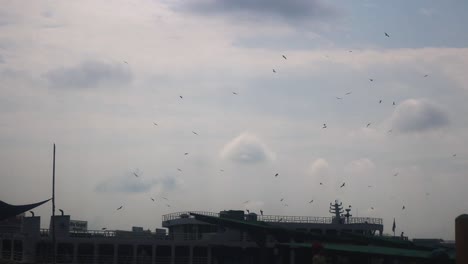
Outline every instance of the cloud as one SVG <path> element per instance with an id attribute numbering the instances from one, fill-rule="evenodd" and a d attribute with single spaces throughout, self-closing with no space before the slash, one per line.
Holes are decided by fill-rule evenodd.
<path id="1" fill-rule="evenodd" d="M 195 13 L 206 15 L 207 14 L 226 14 L 244 17 L 254 19 L 261 17 L 278 18 L 290 21 L 311 19 L 319 17 L 325 17 L 333 15 L 336 10 L 331 6 L 319 0 L 292 0 L 288 1 L 280 0 L 238 0 L 234 1 L 228 0 L 194 0 L 184 2 L 179 8 Z"/>
<path id="2" fill-rule="evenodd" d="M 329 164 L 326 160 L 322 158 L 319 158 L 312 162 L 311 166 L 310 164 L 309 172 L 313 175 L 323 175 L 327 173 L 329 168 Z"/>
<path id="3" fill-rule="evenodd" d="M 119 64 L 115 65 L 108 64 L 96 61 L 87 61 L 75 66 L 66 68 L 64 67 L 52 70 L 45 74 L 46 78 L 53 87 L 60 88 L 89 88 L 104 84 L 119 84 L 131 82 L 132 77 L 131 72 L 127 69 L 129 68 Z"/>
<path id="4" fill-rule="evenodd" d="M 245 132 L 240 135 L 229 142 L 224 146 L 221 152 L 221 157 L 228 159 L 235 162 L 242 163 L 258 163 L 268 161 L 274 159 L 274 153 L 270 151 L 268 147 L 259 140 L 255 135 Z"/>
<path id="5" fill-rule="evenodd" d="M 153 179 L 147 179 L 143 177 L 137 178 L 130 174 L 124 174 L 126 175 L 112 177 L 105 180 L 99 183 L 96 187 L 96 192 L 111 193 L 144 193 L 149 191 L 153 189 L 153 187 L 158 187 L 160 191 L 171 191 L 177 189 L 182 183 L 175 177 L 166 176 L 161 178 Z"/>
<path id="6" fill-rule="evenodd" d="M 422 132 L 433 130 L 449 125 L 449 119 L 446 113 L 437 105 L 425 99 L 408 99 L 397 106 L 391 118 L 392 128 L 403 133 Z"/>
<path id="7" fill-rule="evenodd" d="M 375 165 L 370 159 L 366 158 L 362 158 L 360 159 L 354 160 L 348 163 L 345 167 L 345 171 L 349 172 L 347 173 L 357 174 L 362 175 L 360 174 L 365 174 L 374 170 L 375 169 Z"/>

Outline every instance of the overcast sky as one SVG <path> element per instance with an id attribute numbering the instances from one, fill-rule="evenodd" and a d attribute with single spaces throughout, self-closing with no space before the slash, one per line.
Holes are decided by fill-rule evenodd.
<path id="1" fill-rule="evenodd" d="M 89 221 L 89 228 L 130 229 L 132 225 L 153 229 L 161 226 L 161 215 L 184 210 L 217 211 L 225 209 L 243 209 L 275 215 L 328 216 L 328 204 L 336 199 L 353 208 L 352 215 L 384 218 L 385 233 L 391 233 L 392 221 L 396 218 L 397 230 L 411 237 L 431 237 L 454 239 L 454 218 L 468 211 L 467 172 L 468 112 L 468 36 L 466 32 L 468 3 L 462 0 L 368 1 L 283 0 L 101 1 L 36 1 L 28 2 L 0 0 L 0 200 L 13 204 L 31 203 L 51 197 L 52 144 L 57 143 L 57 206 L 74 219 Z M 48 226 L 51 203 L 34 210 L 42 217 L 42 226 Z"/>

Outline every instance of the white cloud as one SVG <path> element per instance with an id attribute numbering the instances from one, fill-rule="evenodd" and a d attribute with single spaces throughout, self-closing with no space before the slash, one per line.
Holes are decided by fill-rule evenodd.
<path id="1" fill-rule="evenodd" d="M 421 132 L 434 130 L 449 125 L 449 120 L 448 115 L 437 105 L 425 99 L 408 99 L 397 106 L 391 118 L 392 128 L 402 133 Z"/>
<path id="2" fill-rule="evenodd" d="M 241 163 L 258 163 L 272 160 L 275 158 L 275 154 L 262 142 L 254 135 L 247 132 L 244 132 L 237 137 L 233 139 L 224 146 L 221 152 L 221 156 L 226 159 L 236 162 Z"/>
<path id="3" fill-rule="evenodd" d="M 329 164 L 326 160 L 322 158 L 317 158 L 319 159 L 314 160 L 310 166 L 309 169 L 310 174 L 318 176 L 323 176 L 327 174 L 329 169 Z"/>

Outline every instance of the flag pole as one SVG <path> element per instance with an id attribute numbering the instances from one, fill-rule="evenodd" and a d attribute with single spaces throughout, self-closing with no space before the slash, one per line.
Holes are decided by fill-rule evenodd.
<path id="1" fill-rule="evenodd" d="M 54 142 L 53 147 L 53 158 L 52 187 L 52 263 L 55 264 L 56 262 L 56 239 L 55 220 L 55 165 L 56 147 Z"/>

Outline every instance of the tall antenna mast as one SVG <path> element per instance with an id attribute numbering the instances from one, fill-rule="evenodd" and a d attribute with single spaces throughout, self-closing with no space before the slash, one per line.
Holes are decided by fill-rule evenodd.
<path id="1" fill-rule="evenodd" d="M 55 161 L 56 147 L 54 142 L 53 149 L 53 164 L 52 193 L 52 263 L 55 264 L 56 262 L 56 244 L 55 215 Z"/>

